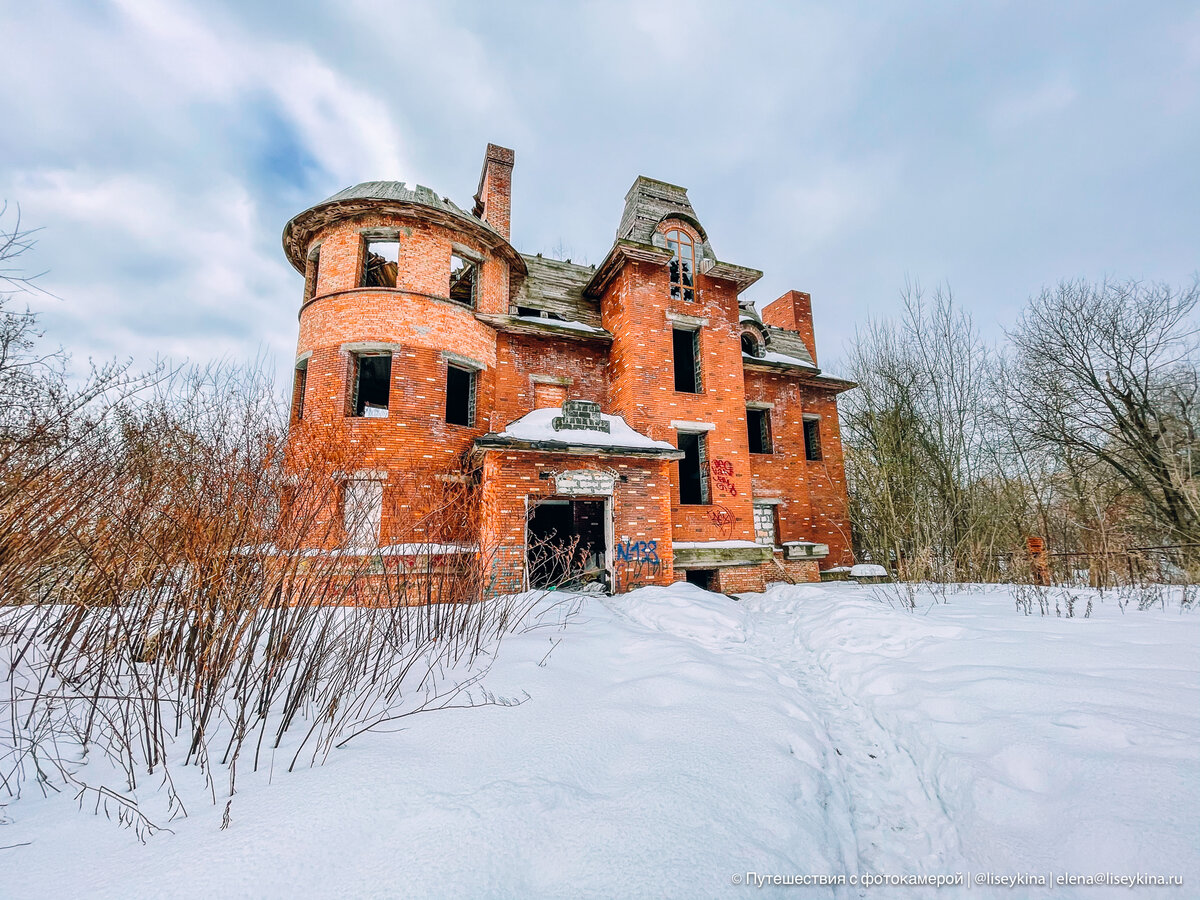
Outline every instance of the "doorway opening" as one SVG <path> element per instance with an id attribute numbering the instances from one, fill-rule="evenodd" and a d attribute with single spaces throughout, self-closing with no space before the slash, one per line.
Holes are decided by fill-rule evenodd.
<path id="1" fill-rule="evenodd" d="M 705 590 L 711 591 L 715 590 L 716 573 L 716 569 L 688 569 L 686 572 L 686 579 L 689 584 L 695 585 Z"/>
<path id="2" fill-rule="evenodd" d="M 609 558 L 606 535 L 606 501 L 602 499 L 578 500 L 562 498 L 552 498 L 542 501 L 530 511 L 527 522 L 527 567 L 529 587 L 535 589 L 584 586 L 598 582 L 605 588 L 609 588 L 608 565 Z"/>

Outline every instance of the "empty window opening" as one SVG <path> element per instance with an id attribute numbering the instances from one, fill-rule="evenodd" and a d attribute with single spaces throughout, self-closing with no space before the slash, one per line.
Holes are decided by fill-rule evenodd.
<path id="1" fill-rule="evenodd" d="M 743 333 L 741 336 L 741 347 L 744 354 L 756 357 L 761 356 L 758 340 L 751 333 Z"/>
<path id="2" fill-rule="evenodd" d="M 456 254 L 452 254 L 449 294 L 450 299 L 468 306 L 474 307 L 476 299 L 476 286 L 479 267 L 477 263 Z"/>
<path id="3" fill-rule="evenodd" d="M 365 238 L 364 268 L 362 282 L 362 287 L 376 287 L 393 288 L 397 287 L 398 270 L 399 242 L 391 238 Z"/>
<path id="4" fill-rule="evenodd" d="M 343 492 L 343 521 L 345 529 L 347 545 L 356 548 L 373 548 L 379 545 L 380 529 L 382 516 L 383 482 L 376 480 L 356 480 L 345 481 Z"/>
<path id="5" fill-rule="evenodd" d="M 445 421 L 450 424 L 470 427 L 474 425 L 476 401 L 476 372 L 454 365 L 448 365 L 447 370 L 446 403 Z"/>
<path id="6" fill-rule="evenodd" d="M 749 452 L 757 454 L 772 454 L 772 447 L 769 411 L 764 409 L 747 409 L 747 424 L 749 444 Z"/>
<path id="7" fill-rule="evenodd" d="M 708 591 L 714 591 L 716 583 L 716 569 L 688 569 L 686 572 L 686 582 Z"/>
<path id="8" fill-rule="evenodd" d="M 666 232 L 667 249 L 673 254 L 670 264 L 670 295 L 672 299 L 694 300 L 695 247 L 691 237 L 684 231 L 676 229 Z"/>
<path id="9" fill-rule="evenodd" d="M 391 353 L 354 354 L 354 388 L 352 398 L 353 415 L 358 417 L 381 418 L 388 418 L 392 358 Z"/>
<path id="10" fill-rule="evenodd" d="M 299 421 L 303 419 L 307 371 L 307 359 L 296 367 L 295 371 L 292 410 L 294 420 Z"/>
<path id="11" fill-rule="evenodd" d="M 822 453 L 820 429 L 820 420 L 815 418 L 805 418 L 803 422 L 803 429 L 806 460 L 813 461 L 822 459 Z"/>
<path id="12" fill-rule="evenodd" d="M 517 306 L 517 315 L 520 317 L 531 317 L 535 318 L 540 317 L 541 313 L 539 309 L 523 306 Z"/>
<path id="13" fill-rule="evenodd" d="M 678 432 L 678 448 L 684 452 L 684 458 L 678 462 L 679 468 L 680 503 L 684 505 L 708 504 L 710 495 L 707 474 L 707 458 L 706 435 L 702 433 Z"/>
<path id="14" fill-rule="evenodd" d="M 673 347 L 675 392 L 701 393 L 699 330 L 673 329 Z"/>
<path id="15" fill-rule="evenodd" d="M 581 585 L 597 581 L 607 583 L 607 555 L 605 501 L 601 499 L 575 500 L 555 498 L 543 501 L 531 510 L 527 524 L 527 563 L 530 589 Z"/>
<path id="16" fill-rule="evenodd" d="M 306 303 L 316 296 L 319 272 L 320 252 L 319 248 L 315 248 L 309 255 L 306 276 L 304 299 Z"/>

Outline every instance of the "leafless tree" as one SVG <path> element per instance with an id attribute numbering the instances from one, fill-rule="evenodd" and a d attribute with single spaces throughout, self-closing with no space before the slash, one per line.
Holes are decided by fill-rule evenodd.
<path id="1" fill-rule="evenodd" d="M 897 321 L 873 321 L 859 332 L 851 352 L 850 369 L 860 387 L 848 394 L 841 405 L 852 518 L 860 549 L 874 560 L 897 566 L 906 577 L 950 579 L 981 578 L 1011 517 L 997 514 L 996 505 L 1007 500 L 1012 486 L 996 465 L 990 442 L 989 396 L 994 355 L 983 343 L 969 316 L 956 306 L 949 289 L 939 289 L 927 297 L 918 285 L 909 285 L 903 295 L 903 313 Z"/>
<path id="2" fill-rule="evenodd" d="M 1123 494 L 1141 508 L 1145 533 L 1173 542 L 1200 542 L 1197 442 L 1200 356 L 1196 313 L 1200 295 L 1200 282 L 1184 289 L 1156 283 L 1066 281 L 1034 298 L 1010 336 L 1014 363 L 1004 382 L 1005 401 L 1014 413 L 1014 436 L 1031 451 L 1054 454 L 1063 472 L 1089 492 L 1114 480 Z"/>

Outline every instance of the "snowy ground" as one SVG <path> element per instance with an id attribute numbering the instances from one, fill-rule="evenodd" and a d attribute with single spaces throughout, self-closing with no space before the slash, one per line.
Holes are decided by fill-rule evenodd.
<path id="1" fill-rule="evenodd" d="M 0 814 L 0 897 L 738 897 L 1173 897 L 1200 897 L 1200 614 L 1177 609 L 1121 612 L 1110 597 L 1086 619 L 1018 615 L 1010 594 L 990 588 L 958 592 L 909 614 L 880 601 L 881 589 L 831 585 L 779 588 L 735 601 L 685 586 L 586 600 L 565 628 L 535 628 L 507 639 L 487 680 L 488 690 L 526 703 L 418 715 L 400 731 L 358 738 L 322 767 L 291 774 L 241 774 L 229 830 L 219 830 L 224 805 L 192 804 L 191 816 L 141 846 L 129 832 L 77 809 L 67 797 L 25 797 Z M 734 883 L 749 872 L 767 875 L 945 874 L 1054 877 L 1100 873 L 1183 876 L 1184 887 L 765 887 Z"/>

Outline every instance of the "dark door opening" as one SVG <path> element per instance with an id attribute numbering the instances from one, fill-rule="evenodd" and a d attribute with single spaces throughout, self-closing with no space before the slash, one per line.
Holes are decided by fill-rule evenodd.
<path id="1" fill-rule="evenodd" d="M 686 572 L 686 580 L 689 583 L 710 591 L 714 590 L 716 570 L 712 569 L 688 569 Z"/>
<path id="2" fill-rule="evenodd" d="M 704 434 L 679 431 L 677 443 L 678 448 L 684 452 L 684 458 L 678 462 L 680 501 L 682 505 L 709 504 L 708 484 L 705 471 L 706 467 L 706 440 Z"/>
<path id="3" fill-rule="evenodd" d="M 530 513 L 527 524 L 527 566 L 530 589 L 576 587 L 598 581 L 607 586 L 607 554 L 604 500 L 549 499 L 541 502 Z"/>

